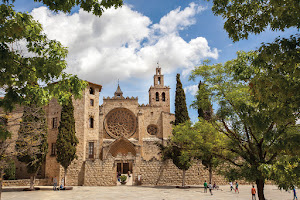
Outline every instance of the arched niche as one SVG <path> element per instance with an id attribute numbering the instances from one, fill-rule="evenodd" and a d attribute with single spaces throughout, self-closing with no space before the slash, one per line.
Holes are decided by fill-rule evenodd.
<path id="1" fill-rule="evenodd" d="M 110 154 L 114 157 L 115 157 L 119 154 L 122 154 L 124 156 L 128 155 L 129 151 L 133 156 L 136 156 L 136 150 L 133 144 L 127 139 L 123 137 L 119 139 L 112 143 L 110 148 L 108 154 Z"/>

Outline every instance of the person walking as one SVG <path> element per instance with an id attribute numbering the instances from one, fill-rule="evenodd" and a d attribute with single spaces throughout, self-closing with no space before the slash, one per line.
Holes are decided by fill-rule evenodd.
<path id="1" fill-rule="evenodd" d="M 237 190 L 238 194 L 239 192 L 238 186 L 239 186 L 237 181 L 236 184 L 235 193 Z"/>
<path id="2" fill-rule="evenodd" d="M 255 197 L 256 193 L 255 187 L 253 184 L 252 186 L 251 192 L 252 196 L 252 200 L 256 200 L 256 195 Z"/>
<path id="3" fill-rule="evenodd" d="M 210 182 L 208 186 L 209 190 L 211 195 L 213 195 L 212 190 L 213 188 L 211 182 Z"/>
<path id="4" fill-rule="evenodd" d="M 292 200 L 298 200 L 296 193 L 296 190 L 294 186 L 293 189 L 294 199 Z"/>
<path id="5" fill-rule="evenodd" d="M 128 178 L 132 177 L 130 176 L 130 172 L 129 169 L 127 173 L 128 177 Z"/>
<path id="6" fill-rule="evenodd" d="M 233 188 L 233 183 L 232 182 L 228 183 L 230 184 L 230 189 L 232 192 Z"/>
<path id="7" fill-rule="evenodd" d="M 207 193 L 207 188 L 208 186 L 206 181 L 205 179 L 204 186 L 204 193 Z"/>
<path id="8" fill-rule="evenodd" d="M 57 188 L 57 178 L 55 176 L 53 179 L 53 190 L 55 191 Z"/>

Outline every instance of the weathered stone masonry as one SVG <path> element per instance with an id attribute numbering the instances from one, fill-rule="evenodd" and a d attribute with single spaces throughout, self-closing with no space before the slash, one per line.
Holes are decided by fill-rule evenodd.
<path id="1" fill-rule="evenodd" d="M 102 106 L 98 105 L 100 93 L 102 86 L 89 82 L 88 86 L 83 92 L 83 96 L 81 99 L 73 100 L 74 108 L 74 114 L 76 125 L 76 135 L 79 140 L 77 148 L 78 159 L 73 161 L 68 169 L 67 182 L 68 185 L 105 186 L 117 185 L 117 171 L 126 174 L 129 170 L 132 174 L 133 184 L 137 183 L 138 176 L 140 176 L 143 185 L 177 185 L 182 183 L 182 171 L 176 168 L 172 161 L 164 162 L 160 160 L 159 150 L 156 144 L 157 142 L 161 143 L 169 138 L 172 131 L 172 126 L 170 122 L 175 120 L 174 114 L 170 113 L 170 88 L 164 85 L 164 77 L 161 73 L 161 68 L 157 67 L 154 77 L 154 84 L 149 89 L 149 104 L 145 105 L 139 105 L 137 97 L 123 97 L 123 93 L 119 85 L 113 97 L 104 97 Z M 51 184 L 54 177 L 62 178 L 64 173 L 63 169 L 56 161 L 56 157 L 54 149 L 58 131 L 61 111 L 61 107 L 54 98 L 45 108 L 47 116 L 49 152 L 46 158 L 45 166 L 41 176 L 46 181 L 38 181 L 42 184 Z M 186 173 L 186 184 L 191 185 L 202 185 L 204 180 L 208 180 L 208 173 L 201 164 L 196 160 L 194 164 Z M 214 176 L 214 179 L 218 184 L 225 183 L 223 178 L 219 176 Z M 17 169 L 17 177 L 25 179 L 27 175 Z M 17 128 L 15 128 L 14 133 L 17 134 Z"/>

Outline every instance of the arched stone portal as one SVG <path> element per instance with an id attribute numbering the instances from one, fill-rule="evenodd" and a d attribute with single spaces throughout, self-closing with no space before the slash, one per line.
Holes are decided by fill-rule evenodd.
<path id="1" fill-rule="evenodd" d="M 129 152 L 133 155 L 131 156 L 136 156 L 136 150 L 134 145 L 127 139 L 123 137 L 115 141 L 110 145 L 109 152 L 113 157 L 115 157 L 119 154 L 121 154 L 123 156 L 127 156 Z"/>
<path id="2" fill-rule="evenodd" d="M 114 170 L 117 174 L 119 172 L 122 174 L 128 174 L 128 170 L 131 176 L 129 177 L 128 175 L 127 185 L 132 185 L 133 181 L 133 171 L 136 155 L 137 157 L 137 150 L 138 146 L 136 146 L 127 139 L 123 137 L 122 137 L 117 140 L 113 142 L 110 146 L 107 156 L 113 156 L 115 161 L 114 162 Z M 119 181 L 118 183 L 117 181 L 117 185 L 120 185 Z"/>

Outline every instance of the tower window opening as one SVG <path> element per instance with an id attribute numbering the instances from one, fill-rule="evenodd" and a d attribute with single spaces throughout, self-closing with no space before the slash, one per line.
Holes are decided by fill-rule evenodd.
<path id="1" fill-rule="evenodd" d="M 161 82 L 161 77 L 158 77 L 158 83 L 160 86 Z"/>
<path id="2" fill-rule="evenodd" d="M 158 69 L 158 74 L 160 74 L 160 69 Z"/>
<path id="3" fill-rule="evenodd" d="M 156 101 L 159 101 L 159 94 L 160 93 L 156 92 Z"/>
<path id="4" fill-rule="evenodd" d="M 89 119 L 89 126 L 90 128 L 94 128 L 94 119 L 95 118 L 91 117 Z"/>
<path id="5" fill-rule="evenodd" d="M 89 142 L 89 158 L 94 158 L 94 142 Z"/>
<path id="6" fill-rule="evenodd" d="M 94 95 L 94 88 L 90 87 L 89 91 L 90 93 L 90 94 Z"/>
<path id="7" fill-rule="evenodd" d="M 162 96 L 162 101 L 165 101 L 165 93 L 163 91 Z"/>

